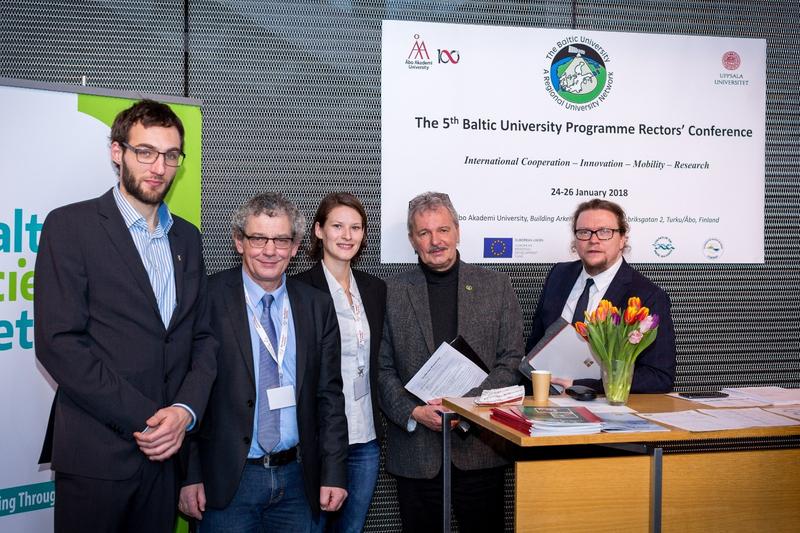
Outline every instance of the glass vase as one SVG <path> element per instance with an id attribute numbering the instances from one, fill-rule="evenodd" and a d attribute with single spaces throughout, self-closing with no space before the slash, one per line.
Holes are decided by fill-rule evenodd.
<path id="1" fill-rule="evenodd" d="M 617 359 L 612 356 L 608 362 L 602 364 L 602 380 L 605 392 L 606 399 L 610 405 L 626 405 L 630 391 L 634 366 L 634 362 Z"/>

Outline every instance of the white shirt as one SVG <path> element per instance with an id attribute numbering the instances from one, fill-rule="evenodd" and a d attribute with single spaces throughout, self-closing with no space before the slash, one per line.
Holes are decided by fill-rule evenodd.
<path id="1" fill-rule="evenodd" d="M 590 278 L 594 279 L 594 284 L 590 287 L 587 311 L 591 312 L 595 310 L 604 296 L 622 264 L 623 259 L 622 256 L 609 268 L 601 273 L 594 276 L 589 276 L 584 266 L 573 287 L 562 311 L 561 317 L 565 319 L 568 323 L 571 322 L 579 299 L 585 287 L 586 280 Z"/>
<path id="2" fill-rule="evenodd" d="M 354 304 L 350 305 L 344 289 L 322 262 L 322 266 L 335 307 L 341 338 L 341 370 L 349 439 L 349 444 L 364 443 L 376 439 L 373 417 L 371 393 L 367 387 L 367 394 L 357 400 L 355 398 L 355 381 L 360 372 L 369 380 L 370 330 L 363 304 L 351 270 L 350 275 L 350 295 Z M 359 330 L 361 339 L 359 344 Z M 356 323 L 356 314 L 359 319 Z"/>

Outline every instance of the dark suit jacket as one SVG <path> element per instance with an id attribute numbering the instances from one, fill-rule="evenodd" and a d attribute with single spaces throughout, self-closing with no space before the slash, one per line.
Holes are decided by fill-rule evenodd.
<path id="1" fill-rule="evenodd" d="M 212 328 L 220 344 L 218 356 L 218 374 L 203 424 L 198 433 L 191 438 L 189 449 L 189 470 L 183 485 L 203 482 L 209 507 L 224 509 L 230 502 L 238 487 L 250 447 L 256 408 L 254 364 L 241 268 L 236 267 L 213 275 L 209 281 L 209 305 Z M 297 355 L 296 364 L 296 395 L 299 442 L 306 495 L 313 511 L 319 513 L 319 486 L 346 487 L 346 462 L 348 439 L 340 365 L 340 338 L 335 309 L 330 295 L 293 279 L 286 281 L 295 329 Z"/>
<path id="2" fill-rule="evenodd" d="M 380 416 L 378 396 L 378 356 L 383 328 L 386 298 L 386 285 L 384 281 L 365 272 L 353 269 L 353 275 L 361 297 L 370 330 L 370 392 L 372 401 L 373 419 L 375 430 L 378 438 L 381 439 L 383 435 L 383 426 Z M 294 276 L 294 278 L 309 284 L 323 291 L 329 292 L 329 287 L 321 263 L 319 262 L 310 269 Z"/>
<path id="3" fill-rule="evenodd" d="M 379 387 L 381 407 L 389 421 L 387 432 L 386 468 L 390 473 L 411 478 L 433 478 L 442 468 L 442 435 L 418 423 L 414 432 L 407 432 L 407 424 L 414 408 L 425 403 L 405 390 L 404 386 L 424 364 L 438 347 L 434 345 L 427 284 L 423 271 L 418 267 L 388 279 L 386 316 L 379 360 Z M 507 274 L 463 263 L 459 264 L 458 294 L 457 299 L 458 331 L 491 371 L 480 386 L 468 392 L 465 396 L 477 396 L 483 390 L 513 385 L 519 382 L 518 368 L 523 348 L 523 325 L 520 307 Z M 452 441 L 452 462 L 462 470 L 482 469 L 506 464 L 504 443 L 502 438 L 476 428 L 464 438 L 454 437 Z"/>
<path id="4" fill-rule="evenodd" d="M 675 334 L 670 312 L 670 301 L 667 293 L 634 269 L 623 258 L 623 263 L 608 288 L 604 298 L 623 311 L 627 306 L 628 297 L 639 296 L 643 305 L 650 309 L 651 314 L 658 314 L 660 321 L 656 339 L 636 360 L 631 392 L 636 393 L 662 393 L 671 391 L 674 383 L 676 366 Z M 570 292 L 582 270 L 582 261 L 555 264 L 546 278 L 537 306 L 534 317 L 532 331 L 527 344 L 526 353 L 542 338 L 546 329 L 560 317 Z M 573 383 L 589 386 L 598 391 L 603 392 L 601 379 L 578 379 Z"/>
<path id="5" fill-rule="evenodd" d="M 44 223 L 35 270 L 36 289 L 34 300 L 36 356 L 58 385 L 41 461 L 51 460 L 56 471 L 96 478 L 117 480 L 130 478 L 146 459 L 136 445 L 132 433 L 145 429 L 145 421 L 160 408 L 179 402 L 191 406 L 199 420 L 203 415 L 216 371 L 216 342 L 211 334 L 206 311 L 206 278 L 198 229 L 175 215 L 169 238 L 175 274 L 177 304 L 168 327 L 164 327 L 146 270 L 110 191 L 98 198 L 62 207 L 51 212 Z"/>

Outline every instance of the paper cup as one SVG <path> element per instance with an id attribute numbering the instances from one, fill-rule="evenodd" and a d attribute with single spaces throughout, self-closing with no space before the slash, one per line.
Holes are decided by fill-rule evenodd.
<path id="1" fill-rule="evenodd" d="M 533 370 L 531 373 L 531 377 L 533 385 L 534 402 L 538 404 L 544 404 L 548 403 L 551 378 L 551 372 L 544 370 Z"/>

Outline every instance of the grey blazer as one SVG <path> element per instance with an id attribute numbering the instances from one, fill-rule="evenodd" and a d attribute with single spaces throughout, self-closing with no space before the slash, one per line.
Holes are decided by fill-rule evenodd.
<path id="1" fill-rule="evenodd" d="M 387 306 L 379 362 L 379 387 L 381 408 L 388 417 L 386 467 L 390 473 L 411 478 L 433 478 L 441 468 L 441 433 L 432 431 L 419 423 L 412 432 L 406 430 L 413 408 L 424 403 L 405 390 L 404 386 L 435 350 L 427 287 L 424 275 L 419 266 L 387 279 Z M 459 271 L 458 306 L 458 331 L 492 371 L 479 387 L 468 392 L 467 396 L 478 396 L 482 390 L 517 384 L 519 380 L 518 365 L 523 353 L 523 322 L 518 300 L 506 274 L 460 262 Z M 503 440 L 475 427 L 466 438 L 455 437 L 452 441 L 452 461 L 459 469 L 470 470 L 505 465 Z"/>

